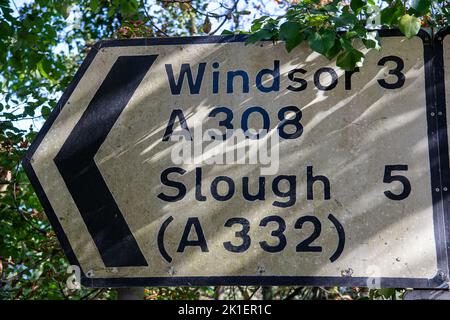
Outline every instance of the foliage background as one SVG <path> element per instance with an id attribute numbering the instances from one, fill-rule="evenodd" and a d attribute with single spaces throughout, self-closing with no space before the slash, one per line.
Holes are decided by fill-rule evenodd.
<path id="1" fill-rule="evenodd" d="M 381 44 L 376 34 L 367 29 L 397 27 L 408 37 L 414 36 L 421 27 L 429 27 L 432 32 L 448 24 L 450 10 L 449 1 L 414 0 L 410 1 L 386 0 L 333 0 L 224 0 L 219 2 L 198 0 L 15 0 L 0 0 L 0 299 L 114 299 L 118 295 L 115 289 L 91 289 L 71 290 L 66 287 L 68 263 L 37 198 L 20 164 L 20 160 L 74 75 L 76 70 L 94 43 L 100 39 L 196 35 L 250 33 L 249 43 L 269 38 L 274 41 L 284 40 L 288 51 L 305 41 L 314 50 L 336 61 L 341 68 L 350 70 L 363 63 L 364 55 L 352 46 L 355 40 L 362 41 L 367 48 L 378 50 Z M 400 299 L 405 291 L 392 289 L 370 290 L 362 288 L 250 287 L 201 287 L 145 288 L 145 299 L 273 299 Z"/>

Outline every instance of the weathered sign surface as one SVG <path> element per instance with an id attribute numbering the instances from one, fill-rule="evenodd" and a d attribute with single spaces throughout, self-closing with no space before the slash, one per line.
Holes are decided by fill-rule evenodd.
<path id="1" fill-rule="evenodd" d="M 424 32 L 409 41 L 395 32 L 383 32 L 382 51 L 369 51 L 363 67 L 352 73 L 343 71 L 326 59 L 303 46 L 288 54 L 283 43 L 266 42 L 246 46 L 244 36 L 122 40 L 100 42 L 94 47 L 29 151 L 24 165 L 71 262 L 81 266 L 84 285 L 93 286 L 254 284 L 359 285 L 398 287 L 445 287 L 448 265 L 441 199 L 438 153 L 434 109 L 430 38 Z"/>

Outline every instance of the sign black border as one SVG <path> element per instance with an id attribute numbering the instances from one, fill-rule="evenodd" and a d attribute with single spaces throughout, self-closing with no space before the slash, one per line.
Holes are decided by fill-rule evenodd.
<path id="1" fill-rule="evenodd" d="M 235 35 L 233 36 L 220 36 L 149 38 L 120 40 L 107 40 L 96 43 L 92 48 L 71 82 L 28 150 L 22 164 L 70 263 L 79 266 L 81 271 L 81 283 L 88 287 L 120 287 L 143 286 L 196 286 L 229 285 L 298 285 L 321 286 L 367 286 L 368 277 L 275 276 L 235 276 L 171 277 L 133 277 L 111 278 L 89 278 L 84 272 L 75 255 L 67 237 L 34 171 L 31 161 L 33 155 L 37 149 L 98 52 L 106 47 L 193 44 L 244 42 L 248 35 Z M 450 204 L 446 202 L 444 211 L 441 175 L 441 168 L 446 167 L 443 173 L 447 174 L 444 180 L 447 181 L 449 168 L 442 165 L 448 162 L 448 145 L 438 144 L 441 139 L 447 141 L 445 113 L 443 117 L 437 117 L 438 112 L 445 111 L 445 103 L 436 105 L 435 100 L 433 57 L 433 43 L 429 34 L 421 29 L 418 35 L 423 41 L 424 57 L 429 156 L 430 160 L 431 191 L 433 206 L 433 216 L 437 255 L 437 263 L 438 269 L 436 274 L 432 279 L 420 278 L 378 278 L 381 287 L 431 288 L 448 289 L 450 245 L 447 234 L 449 217 L 447 208 Z M 380 37 L 404 36 L 397 30 L 379 30 Z M 447 151 L 444 156 L 441 151 Z"/>
<path id="2" fill-rule="evenodd" d="M 434 59 L 433 63 L 434 67 L 435 93 L 436 98 L 435 102 L 437 114 L 437 125 L 440 155 L 441 185 L 442 200 L 444 208 L 443 223 L 444 233 L 446 244 L 447 259 L 449 262 L 449 269 L 450 267 L 450 187 L 450 172 L 449 149 L 447 129 L 446 98 L 444 64 L 443 39 L 450 34 L 450 27 L 448 27 L 438 31 L 435 35 L 433 44 L 434 50 Z"/>

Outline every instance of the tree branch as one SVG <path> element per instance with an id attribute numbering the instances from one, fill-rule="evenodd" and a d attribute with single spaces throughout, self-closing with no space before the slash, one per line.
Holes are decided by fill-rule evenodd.
<path id="1" fill-rule="evenodd" d="M 157 26 L 156 25 L 152 20 L 152 17 L 151 17 L 146 9 L 144 0 L 141 0 L 140 2 L 143 9 L 145 15 L 148 20 L 148 21 L 151 25 L 153 27 L 159 32 L 163 34 L 164 36 L 169 37 L 169 35 Z"/>
<path id="2" fill-rule="evenodd" d="M 225 15 L 225 18 L 217 28 L 208 34 L 208 35 L 212 35 L 216 33 L 226 22 L 230 17 L 231 13 L 236 10 L 238 4 L 240 0 L 236 0 L 233 5 L 228 11 Z"/>

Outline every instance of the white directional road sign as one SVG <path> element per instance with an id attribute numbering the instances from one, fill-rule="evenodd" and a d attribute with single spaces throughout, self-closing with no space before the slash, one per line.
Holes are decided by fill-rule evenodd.
<path id="1" fill-rule="evenodd" d="M 424 31 L 409 41 L 394 30 L 381 34 L 382 51 L 369 50 L 363 66 L 352 72 L 345 72 L 322 56 L 309 50 L 305 44 L 287 54 L 282 42 L 245 45 L 245 36 L 172 38 L 101 41 L 95 45 L 31 147 L 23 164 L 71 263 L 80 266 L 84 286 L 99 286 L 277 284 L 407 287 L 446 287 L 448 272 L 447 246 L 440 177 L 431 40 Z"/>

